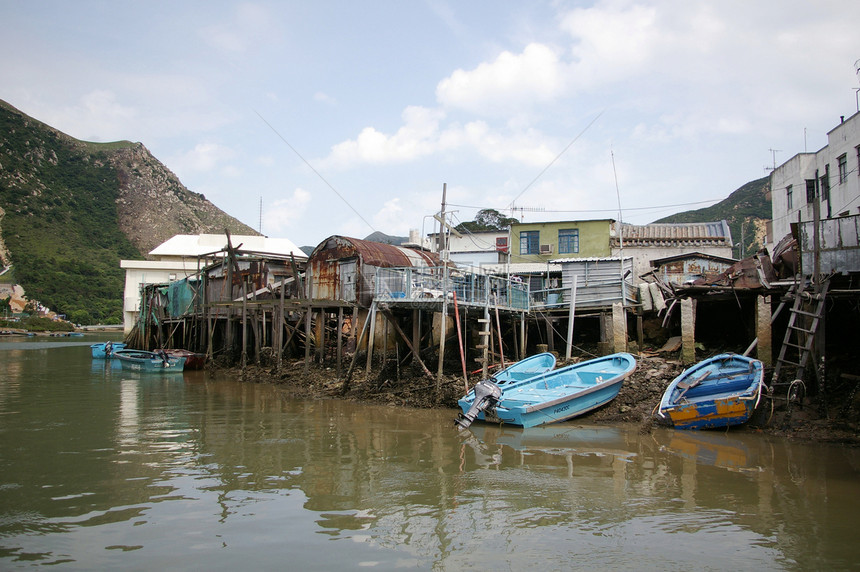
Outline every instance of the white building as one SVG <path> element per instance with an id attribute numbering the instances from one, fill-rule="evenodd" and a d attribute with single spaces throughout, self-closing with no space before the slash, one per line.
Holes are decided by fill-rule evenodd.
<path id="1" fill-rule="evenodd" d="M 196 275 L 202 267 L 223 257 L 227 242 L 226 235 L 208 234 L 199 235 L 177 235 L 158 246 L 149 253 L 151 260 L 121 260 L 120 265 L 126 272 L 123 309 L 125 334 L 129 333 L 136 322 L 140 306 L 140 289 L 143 284 L 162 284 Z M 245 251 L 283 256 L 293 255 L 297 261 L 306 261 L 307 257 L 301 249 L 288 239 L 259 236 L 235 235 L 230 237 L 233 248 Z"/>
<path id="2" fill-rule="evenodd" d="M 814 220 L 813 205 L 817 196 L 820 209 L 819 219 L 824 220 L 860 214 L 860 113 L 855 113 L 828 133 L 828 144 L 817 152 L 809 153 L 799 153 L 775 169 L 770 176 L 772 207 L 772 228 L 768 238 L 770 248 L 791 232 L 791 223 L 808 222 Z"/>
<path id="3" fill-rule="evenodd" d="M 459 237 L 452 233 L 446 236 L 446 247 L 448 260 L 461 267 L 467 269 L 505 263 L 507 259 L 509 230 L 499 230 L 497 231 L 464 231 Z M 438 241 L 438 233 L 428 235 L 430 244 L 436 245 Z"/>

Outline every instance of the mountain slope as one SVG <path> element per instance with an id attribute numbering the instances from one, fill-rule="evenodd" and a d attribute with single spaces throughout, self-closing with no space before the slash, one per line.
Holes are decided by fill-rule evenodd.
<path id="1" fill-rule="evenodd" d="M 727 219 L 732 235 L 732 240 L 737 246 L 734 253 L 739 258 L 751 255 L 764 245 L 766 233 L 766 223 L 771 219 L 772 213 L 771 208 L 769 178 L 765 177 L 747 183 L 733 192 L 725 200 L 706 208 L 677 213 L 653 222 L 662 223 L 706 222 Z"/>
<path id="2" fill-rule="evenodd" d="M 11 264 L 13 280 L 23 286 L 29 299 L 35 300 L 79 323 L 120 323 L 125 273 L 118 267 L 121 258 L 137 258 L 177 233 L 223 232 L 225 228 L 236 234 L 258 234 L 254 230 L 222 212 L 200 195 L 189 191 L 139 143 L 121 142 L 102 144 L 79 141 L 33 119 L 0 100 L 0 270 Z"/>

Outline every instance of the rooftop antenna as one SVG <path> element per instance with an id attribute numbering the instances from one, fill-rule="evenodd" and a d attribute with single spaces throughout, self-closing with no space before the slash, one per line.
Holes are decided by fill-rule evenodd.
<path id="1" fill-rule="evenodd" d="M 781 152 L 783 150 L 773 149 L 772 148 L 768 150 L 771 152 L 772 156 L 772 167 L 765 167 L 765 171 L 772 171 L 776 169 L 776 164 L 775 155 L 777 152 Z"/>
<path id="2" fill-rule="evenodd" d="M 860 88 L 855 88 L 855 95 L 857 111 L 860 112 Z M 860 59 L 859 59 L 854 62 L 855 75 L 858 77 L 858 81 L 860 81 Z"/>
<path id="3" fill-rule="evenodd" d="M 260 199 L 259 208 L 259 220 L 258 231 L 262 236 L 262 217 L 263 203 L 263 199 L 261 195 Z"/>

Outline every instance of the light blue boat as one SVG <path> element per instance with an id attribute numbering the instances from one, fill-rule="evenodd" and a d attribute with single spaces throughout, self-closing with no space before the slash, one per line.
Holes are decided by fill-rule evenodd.
<path id="1" fill-rule="evenodd" d="M 606 404 L 616 397 L 625 379 L 636 369 L 635 357 L 627 353 L 617 353 L 611 355 L 586 361 L 543 373 L 524 380 L 501 386 L 487 380 L 478 383 L 472 391 L 457 402 L 463 410 L 456 422 L 462 428 L 468 427 L 475 419 L 527 427 L 560 422 L 582 415 Z"/>
<path id="2" fill-rule="evenodd" d="M 554 354 L 548 352 L 544 352 L 524 359 L 495 374 L 490 376 L 490 380 L 501 387 L 529 379 L 538 375 L 552 370 L 556 364 L 556 358 Z"/>
<path id="3" fill-rule="evenodd" d="M 107 341 L 109 342 L 99 343 L 91 345 L 92 358 L 97 359 L 109 359 L 113 357 L 113 352 L 126 348 L 126 343 Z"/>
<path id="4" fill-rule="evenodd" d="M 113 352 L 114 357 L 119 359 L 121 366 L 123 370 L 134 371 L 142 373 L 183 373 L 186 357 L 172 357 L 163 352 L 153 352 L 141 350 L 135 350 L 123 349 Z"/>

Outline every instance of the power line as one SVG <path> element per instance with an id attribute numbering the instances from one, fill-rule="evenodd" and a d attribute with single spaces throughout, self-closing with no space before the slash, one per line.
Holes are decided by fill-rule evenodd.
<path id="1" fill-rule="evenodd" d="M 255 110 L 255 112 L 258 116 L 304 163 L 344 202 L 363 222 L 375 232 L 377 231 L 333 186 L 293 147 L 264 117 Z"/>
<path id="2" fill-rule="evenodd" d="M 508 208 L 513 208 L 516 201 L 567 151 L 606 111 L 602 111 L 572 140 L 527 186 L 512 200 Z"/>
<path id="3" fill-rule="evenodd" d="M 654 210 L 696 205 L 719 202 L 724 199 L 711 199 L 696 202 L 644 207 L 628 207 L 624 209 L 625 211 L 646 210 Z M 540 212 L 555 213 L 589 213 L 616 212 L 618 209 L 584 209 L 570 210 L 548 209 L 541 209 Z M 481 210 L 489 208 L 484 206 L 478 206 L 449 203 L 449 206 Z M 492 210 L 506 210 L 504 208 Z"/>

